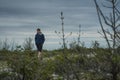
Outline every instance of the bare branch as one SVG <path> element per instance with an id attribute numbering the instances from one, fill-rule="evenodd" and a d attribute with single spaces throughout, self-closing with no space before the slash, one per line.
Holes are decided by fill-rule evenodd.
<path id="1" fill-rule="evenodd" d="M 115 6 L 115 10 L 120 14 L 120 12 Z"/>
<path id="2" fill-rule="evenodd" d="M 112 22 L 113 24 L 112 17 L 112 15 L 110 15 L 111 17 L 111 19 L 107 20 L 109 19 L 106 19 L 106 18 L 99 7 L 97 3 L 97 6 L 96 6 L 99 12 L 103 19 L 106 24 L 107 25 L 112 27 L 112 26 L 108 21 Z"/>
<path id="3" fill-rule="evenodd" d="M 56 31 L 55 32 L 60 39 L 62 39 L 62 38 L 59 34 L 61 33 Z"/>
<path id="4" fill-rule="evenodd" d="M 113 8 L 111 6 L 107 6 L 103 4 L 102 5 L 103 7 L 108 8 Z"/>
<path id="5" fill-rule="evenodd" d="M 100 15 L 100 13 L 105 21 L 106 21 L 105 17 L 102 16 L 104 16 L 102 12 L 99 7 L 99 6 L 96 1 L 97 0 L 94 0 L 96 7 L 97 12 L 100 25 L 101 25 L 102 31 L 104 35 L 106 41 L 108 45 L 109 49 L 111 48 L 108 38 L 104 30 L 104 29 Z"/>
<path id="6" fill-rule="evenodd" d="M 120 20 L 120 16 L 119 15 L 115 21 L 116 23 Z"/>
<path id="7" fill-rule="evenodd" d="M 112 26 L 112 24 L 110 24 L 112 22 L 111 19 L 108 18 L 107 16 L 105 17 L 107 21 L 109 21 L 109 22 L 107 22 L 105 21 L 105 22 L 108 26 Z M 110 23 L 109 23 L 110 22 Z"/>
<path id="8" fill-rule="evenodd" d="M 120 24 L 119 23 L 116 27 L 116 30 L 119 26 L 120 28 Z"/>
<path id="9" fill-rule="evenodd" d="M 111 3 L 113 1 L 111 0 L 106 0 L 106 1 Z"/>
<path id="10" fill-rule="evenodd" d="M 113 34 L 109 32 L 111 31 L 107 30 L 105 31 L 111 38 L 112 40 L 113 38 Z"/>
<path id="11" fill-rule="evenodd" d="M 72 32 L 66 36 L 65 39 L 66 39 L 73 34 L 72 33 Z"/>

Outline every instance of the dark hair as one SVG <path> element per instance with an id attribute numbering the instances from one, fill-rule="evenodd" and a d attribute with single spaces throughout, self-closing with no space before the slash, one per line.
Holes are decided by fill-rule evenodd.
<path id="1" fill-rule="evenodd" d="M 40 31 L 40 28 L 37 28 L 37 31 Z"/>

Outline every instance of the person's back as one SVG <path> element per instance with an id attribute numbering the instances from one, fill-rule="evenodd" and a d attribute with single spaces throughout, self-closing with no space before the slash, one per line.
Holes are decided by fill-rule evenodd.
<path id="1" fill-rule="evenodd" d="M 43 44 L 45 40 L 44 39 L 44 34 L 40 33 L 37 33 L 35 36 L 35 43 L 38 44 Z"/>
<path id="2" fill-rule="evenodd" d="M 35 42 L 38 52 L 38 58 L 41 58 L 41 54 L 43 45 L 45 40 L 44 33 L 43 35 L 41 31 L 38 27 L 37 32 L 35 36 Z"/>

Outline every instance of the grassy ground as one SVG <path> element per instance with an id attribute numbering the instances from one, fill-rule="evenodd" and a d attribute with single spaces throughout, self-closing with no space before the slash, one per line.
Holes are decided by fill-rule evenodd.
<path id="1" fill-rule="evenodd" d="M 5 61 L 0 61 L 0 73 L 3 72 L 4 69 L 7 68 L 7 62 Z"/>

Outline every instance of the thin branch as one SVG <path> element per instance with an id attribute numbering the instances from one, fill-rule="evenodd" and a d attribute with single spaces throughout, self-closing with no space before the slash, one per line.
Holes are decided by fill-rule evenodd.
<path id="1" fill-rule="evenodd" d="M 101 12 L 102 16 L 106 22 L 106 19 L 104 18 L 102 13 L 96 1 L 97 0 L 94 0 L 96 7 L 97 12 L 99 21 L 102 29 L 102 31 L 105 37 L 105 39 L 108 45 L 109 49 L 111 49 L 110 42 L 109 44 L 108 38 L 104 30 L 104 29 L 101 19 L 100 14 Z"/>
<path id="2" fill-rule="evenodd" d="M 112 8 L 112 7 L 104 5 L 103 3 L 102 5 L 103 7 L 108 8 Z"/>
<path id="3" fill-rule="evenodd" d="M 105 34 L 102 34 L 99 30 L 98 33 L 104 38 L 105 38 L 104 35 Z"/>
<path id="4" fill-rule="evenodd" d="M 111 3 L 113 1 L 111 0 L 106 0 L 106 1 Z"/>
<path id="5" fill-rule="evenodd" d="M 59 35 L 60 33 L 59 31 L 59 34 L 56 30 L 55 32 L 60 39 L 61 39 L 63 38 Z"/>
<path id="6" fill-rule="evenodd" d="M 105 31 L 111 38 L 112 40 L 113 38 L 113 34 L 109 32 L 111 31 L 108 30 L 106 31 Z"/>
<path id="7" fill-rule="evenodd" d="M 115 6 L 115 10 L 120 14 L 120 12 Z"/>
<path id="8" fill-rule="evenodd" d="M 96 2 L 96 6 L 98 10 L 98 11 L 102 17 L 104 21 L 106 24 L 107 25 L 112 27 L 112 25 L 108 22 L 106 18 L 99 7 L 97 3 Z M 109 22 L 113 22 L 112 19 L 112 15 L 110 20 L 112 20 Z"/>
<path id="9" fill-rule="evenodd" d="M 73 34 L 72 33 L 72 32 L 66 36 L 65 39 L 66 39 Z"/>
<path id="10" fill-rule="evenodd" d="M 106 20 L 110 22 L 110 23 L 105 23 L 109 26 L 112 26 L 112 24 L 110 24 L 112 22 L 111 19 L 109 19 L 106 15 L 105 19 L 106 17 Z"/>
<path id="11" fill-rule="evenodd" d="M 115 21 L 116 23 L 120 20 L 120 16 L 119 15 Z"/>
<path id="12" fill-rule="evenodd" d="M 120 28 L 120 24 L 119 23 L 116 27 L 116 30 L 119 26 Z"/>

